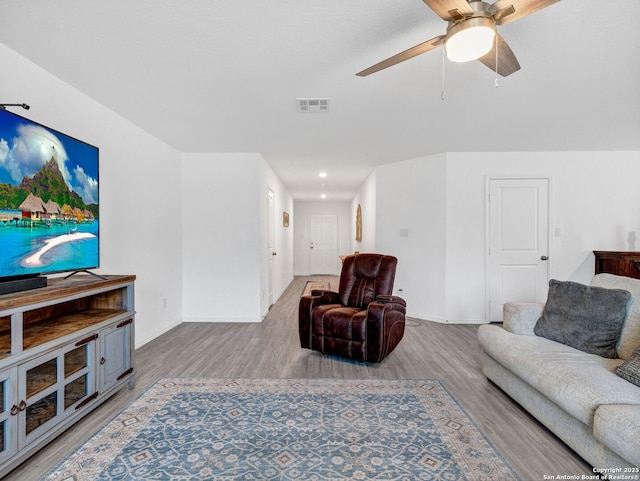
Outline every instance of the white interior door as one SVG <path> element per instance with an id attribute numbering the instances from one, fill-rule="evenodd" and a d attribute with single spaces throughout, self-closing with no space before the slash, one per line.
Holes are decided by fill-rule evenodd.
<path id="1" fill-rule="evenodd" d="M 269 308 L 274 302 L 274 259 L 276 255 L 275 246 L 275 232 L 275 205 L 274 192 L 270 189 L 268 189 L 267 209 L 268 209 L 267 216 L 267 270 L 268 282 L 267 301 Z"/>
<path id="2" fill-rule="evenodd" d="M 325 213 L 323 214 L 311 214 L 310 223 L 310 273 L 313 275 L 338 275 L 337 230 L 338 223 L 337 214 L 333 213 Z"/>
<path id="3" fill-rule="evenodd" d="M 502 310 L 504 302 L 519 301 L 524 302 L 545 301 L 548 289 L 549 203 L 549 178 L 542 178 L 514 179 L 489 179 L 488 214 L 487 309 L 487 317 L 490 322 L 498 322 L 502 320 Z"/>

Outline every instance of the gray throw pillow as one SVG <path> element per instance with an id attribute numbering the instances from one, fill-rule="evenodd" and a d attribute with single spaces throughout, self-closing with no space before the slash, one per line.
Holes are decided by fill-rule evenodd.
<path id="1" fill-rule="evenodd" d="M 638 348 L 625 363 L 624 363 L 616 368 L 616 372 L 619 376 L 628 381 L 636 385 L 640 386 L 640 348 Z"/>
<path id="2" fill-rule="evenodd" d="M 617 358 L 616 347 L 626 316 L 631 295 L 627 290 L 587 286 L 576 282 L 551 280 L 549 284 L 549 295 L 544 309 L 534 328 L 535 334 L 605 358 Z"/>

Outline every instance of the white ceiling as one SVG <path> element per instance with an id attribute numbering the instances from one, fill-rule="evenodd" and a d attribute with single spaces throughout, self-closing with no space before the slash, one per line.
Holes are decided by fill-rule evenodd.
<path id="1" fill-rule="evenodd" d="M 0 42 L 182 152 L 260 152 L 297 200 L 318 200 L 323 191 L 329 200 L 349 200 L 376 165 L 447 151 L 640 150 L 640 2 L 636 0 L 565 0 L 499 29 L 523 68 L 494 86 L 495 73 L 478 62 L 463 64 L 444 63 L 445 100 L 441 100 L 443 69 L 441 48 L 370 76 L 356 78 L 355 73 L 394 54 L 445 32 L 446 24 L 420 0 L 0 0 Z M 297 114 L 295 100 L 299 97 L 331 97 L 330 113 Z M 323 181 L 316 175 L 323 169 L 330 175 Z M 1 99 L 22 102 L 29 99 Z"/>

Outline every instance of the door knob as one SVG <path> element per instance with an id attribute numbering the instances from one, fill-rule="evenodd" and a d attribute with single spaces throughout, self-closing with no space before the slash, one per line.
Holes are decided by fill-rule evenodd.
<path id="1" fill-rule="evenodd" d="M 548 256 L 543 255 L 540 259 L 544 261 L 548 260 L 549 259 Z"/>
<path id="2" fill-rule="evenodd" d="M 277 254 L 278 253 L 274 252 L 273 251 L 272 256 L 276 256 Z"/>

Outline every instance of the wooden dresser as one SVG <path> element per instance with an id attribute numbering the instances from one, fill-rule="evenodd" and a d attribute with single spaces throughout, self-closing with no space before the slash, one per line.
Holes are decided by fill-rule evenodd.
<path id="1" fill-rule="evenodd" d="M 640 279 L 640 252 L 606 251 L 594 251 L 595 259 L 595 273 L 608 273 Z"/>

